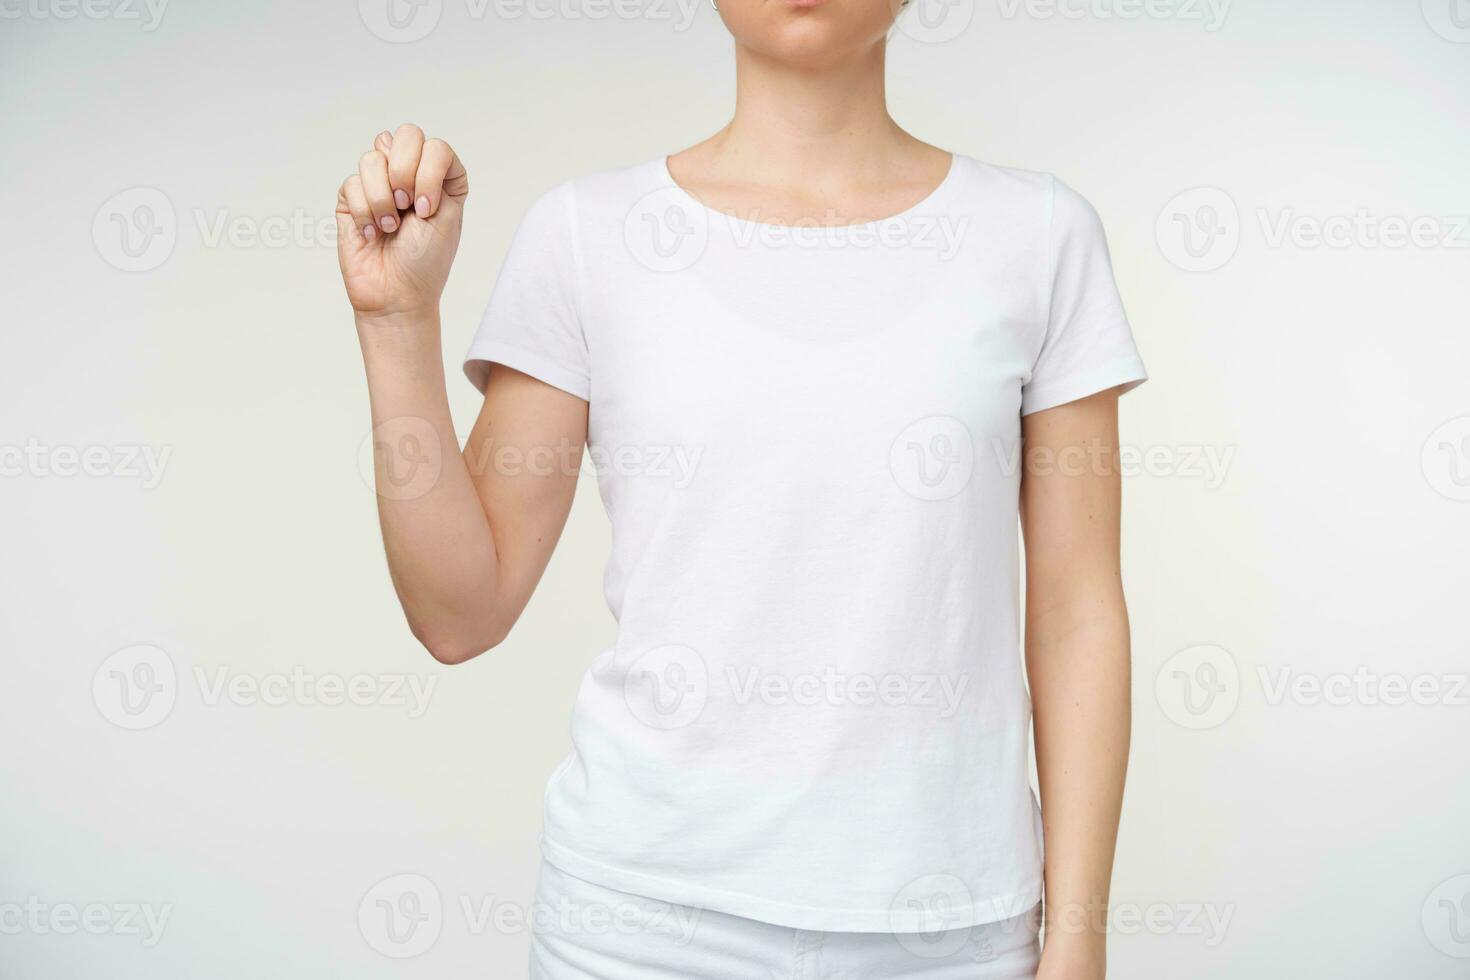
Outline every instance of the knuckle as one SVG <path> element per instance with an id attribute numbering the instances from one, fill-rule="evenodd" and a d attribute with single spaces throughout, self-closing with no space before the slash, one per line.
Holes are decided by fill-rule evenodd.
<path id="1" fill-rule="evenodd" d="M 365 171 L 376 167 L 386 160 L 384 154 L 375 149 L 364 153 L 359 162 L 360 171 Z"/>
<path id="2" fill-rule="evenodd" d="M 406 123 L 398 127 L 394 135 L 395 142 L 401 139 L 406 139 L 422 141 L 424 137 L 423 131 L 418 125 L 410 123 Z"/>

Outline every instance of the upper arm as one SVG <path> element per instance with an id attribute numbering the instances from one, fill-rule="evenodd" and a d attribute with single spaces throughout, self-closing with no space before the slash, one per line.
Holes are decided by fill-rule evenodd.
<path id="1" fill-rule="evenodd" d="M 1045 308 L 1035 361 L 1023 387 L 1021 412 L 1025 453 L 1021 497 L 1027 573 L 1028 617 L 1046 611 L 1121 598 L 1119 559 L 1120 480 L 1118 469 L 1117 397 L 1147 379 L 1114 278 L 1106 238 L 1096 209 L 1066 185 L 1052 179 L 1047 213 L 1048 257 L 1044 290 Z"/>
<path id="2" fill-rule="evenodd" d="M 539 197 L 522 217 L 501 267 L 488 305 L 465 358 L 465 373 L 485 394 L 482 409 L 464 451 L 478 496 L 490 523 L 496 558 L 495 613 L 504 630 L 518 618 L 546 567 L 570 511 L 587 434 L 588 404 L 591 397 L 591 359 L 583 324 L 573 186 L 561 184 Z"/>
<path id="3" fill-rule="evenodd" d="M 497 560 L 496 609 L 508 628 L 523 610 L 546 567 L 565 524 L 573 500 L 587 434 L 588 403 L 581 398 L 514 369 L 498 364 L 490 365 L 483 406 L 464 449 L 465 460 L 491 528 Z"/>
<path id="4" fill-rule="evenodd" d="M 1096 210 L 1083 197 L 1055 180 L 1047 222 L 1047 260 L 1041 292 L 1044 304 L 1034 363 L 1023 387 L 1022 414 L 1027 415 L 1061 406 L 1110 389 L 1129 390 L 1147 378 L 1114 277 L 1106 237 Z"/>
<path id="5" fill-rule="evenodd" d="M 1023 417 L 1024 464 L 1021 489 L 1021 514 L 1025 545 L 1029 615 L 1082 602 L 1105 601 L 1121 595 L 1119 564 L 1121 485 L 1118 463 L 1118 388 L 1112 389 Z"/>

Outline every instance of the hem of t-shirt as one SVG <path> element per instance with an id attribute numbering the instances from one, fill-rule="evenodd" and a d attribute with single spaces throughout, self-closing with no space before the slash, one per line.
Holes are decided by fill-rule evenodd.
<path id="1" fill-rule="evenodd" d="M 584 400 L 590 401 L 590 381 L 586 374 L 536 352 L 497 341 L 475 341 L 465 356 L 463 367 L 466 377 L 483 393 L 488 382 L 488 364 L 493 362 L 515 369 Z"/>
<path id="2" fill-rule="evenodd" d="M 1141 359 L 1135 356 L 1116 361 L 1102 368 L 1039 385 L 1033 382 L 1023 389 L 1021 411 L 1023 416 L 1072 402 L 1117 387 L 1120 394 L 1133 390 L 1149 378 Z"/>
<path id="3" fill-rule="evenodd" d="M 961 907 L 947 907 L 940 922 L 921 911 L 883 908 L 874 909 L 828 908 L 791 904 L 745 893 L 733 892 L 614 867 L 578 854 L 543 835 L 540 842 L 543 858 L 557 869 L 598 886 L 638 897 L 726 914 L 793 929 L 824 932 L 903 934 L 960 929 L 1012 919 L 1029 913 L 1042 899 L 1042 884 L 1039 879 L 1012 893 L 989 898 Z"/>

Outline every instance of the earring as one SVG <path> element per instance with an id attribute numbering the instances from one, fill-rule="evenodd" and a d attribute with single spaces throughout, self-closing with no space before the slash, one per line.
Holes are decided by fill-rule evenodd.
<path id="1" fill-rule="evenodd" d="M 710 0 L 711 6 L 717 14 L 719 10 L 717 0 Z"/>

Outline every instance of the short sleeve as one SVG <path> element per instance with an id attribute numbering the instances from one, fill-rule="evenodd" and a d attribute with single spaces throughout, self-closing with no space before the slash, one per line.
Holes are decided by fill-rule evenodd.
<path id="1" fill-rule="evenodd" d="M 557 186 L 533 203 L 520 222 L 503 262 L 485 312 L 464 360 L 464 373 L 483 393 L 492 362 L 511 367 L 585 400 L 590 396 L 590 363 L 579 307 L 580 257 L 575 236 L 575 217 L 571 183 Z"/>
<path id="2" fill-rule="evenodd" d="M 1053 180 L 1048 211 L 1049 241 L 1049 305 L 1044 336 L 1028 382 L 1023 387 L 1021 413 L 1025 415 L 1074 401 L 1118 386 L 1127 391 L 1147 379 L 1114 278 L 1104 231 L 1097 213 L 1087 201 L 1060 181 Z"/>

